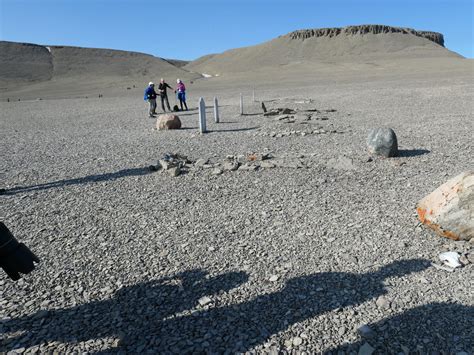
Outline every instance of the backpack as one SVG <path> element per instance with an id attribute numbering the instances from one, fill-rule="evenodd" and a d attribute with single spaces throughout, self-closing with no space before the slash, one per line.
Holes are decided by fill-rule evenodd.
<path id="1" fill-rule="evenodd" d="M 173 111 L 176 112 L 180 111 L 179 110 L 179 109 L 178 105 L 174 105 L 173 107 Z"/>

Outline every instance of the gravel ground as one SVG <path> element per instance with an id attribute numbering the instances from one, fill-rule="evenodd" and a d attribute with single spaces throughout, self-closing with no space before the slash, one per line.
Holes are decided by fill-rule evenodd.
<path id="1" fill-rule="evenodd" d="M 211 107 L 208 113 L 208 135 L 197 134 L 197 96 L 201 94 L 209 105 L 214 94 L 209 83 L 195 84 L 190 94 L 191 111 L 182 114 L 183 130 L 165 132 L 153 130 L 155 122 L 147 117 L 140 91 L 136 97 L 0 102 L 0 182 L 6 193 L 0 196 L 0 219 L 42 259 L 36 270 L 15 284 L 0 273 L 0 352 L 203 353 L 267 352 L 305 353 L 419 353 L 472 354 L 474 350 L 474 301 L 473 272 L 474 244 L 467 242 L 456 242 L 436 236 L 418 223 L 414 209 L 416 202 L 450 177 L 473 168 L 473 73 L 465 76 L 363 81 L 341 84 L 305 82 L 295 87 L 275 88 L 266 83 L 257 88 L 257 100 L 264 100 L 268 108 L 287 107 L 297 112 L 286 117 L 263 117 L 259 103 L 249 104 L 243 117 L 238 115 L 238 93 L 246 88 L 244 83 L 219 87 L 222 124 L 212 123 Z M 388 125 L 397 132 L 401 157 L 368 162 L 365 142 L 369 128 Z M 209 161 L 192 165 L 179 177 L 147 168 L 168 152 L 184 154 L 192 161 Z M 255 170 L 222 171 L 227 155 L 246 157 L 250 153 L 271 153 L 270 165 L 254 162 Z M 452 273 L 433 267 L 442 251 L 458 251 L 472 262 Z"/>

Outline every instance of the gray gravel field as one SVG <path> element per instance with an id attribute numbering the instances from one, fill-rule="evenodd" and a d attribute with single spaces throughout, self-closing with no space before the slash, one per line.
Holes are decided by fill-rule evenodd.
<path id="1" fill-rule="evenodd" d="M 0 102 L 0 188 L 7 190 L 0 198 L 0 218 L 17 238 L 30 247 L 42 261 L 35 271 L 15 283 L 0 272 L 0 352 L 33 353 L 288 353 L 465 354 L 474 354 L 474 244 L 441 238 L 419 224 L 415 211 L 416 202 L 453 176 L 473 168 L 473 74 L 453 76 L 438 75 L 410 78 L 315 82 L 303 78 L 301 83 L 281 86 L 262 83 L 256 87 L 256 100 L 264 100 L 268 109 L 289 108 L 297 113 L 264 117 L 259 102 L 250 103 L 252 88 L 243 81 L 234 83 L 204 81 L 190 86 L 188 104 L 191 110 L 180 115 L 184 128 L 177 131 L 155 131 L 155 120 L 148 118 L 140 89 L 121 97 L 8 102 Z M 370 128 L 388 126 L 396 131 L 401 157 L 369 160 L 365 142 Z M 214 124 L 211 106 L 208 110 L 208 134 L 198 134 L 197 98 L 202 95 L 209 106 L 214 95 L 220 98 L 222 123 Z M 149 170 L 167 153 L 178 153 L 190 159 L 183 174 L 174 178 L 165 171 Z M 451 273 L 434 267 L 442 251 L 458 251 L 468 263 Z M 248 162 L 235 171 L 226 170 L 228 160 L 243 161 L 252 155 L 268 154 L 269 160 Z M 247 114 L 239 117 L 238 94 L 243 91 Z"/>

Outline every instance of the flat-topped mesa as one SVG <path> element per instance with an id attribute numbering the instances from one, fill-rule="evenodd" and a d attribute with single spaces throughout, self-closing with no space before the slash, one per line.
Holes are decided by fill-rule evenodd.
<path id="1" fill-rule="evenodd" d="M 314 37 L 334 37 L 340 35 L 354 35 L 373 34 L 396 33 L 400 33 L 411 34 L 416 36 L 425 38 L 444 47 L 444 36 L 440 33 L 428 31 L 419 31 L 409 28 L 394 27 L 383 25 L 359 25 L 357 26 L 349 26 L 341 28 L 325 28 L 301 30 L 293 31 L 285 36 L 294 39 L 303 40 Z"/>

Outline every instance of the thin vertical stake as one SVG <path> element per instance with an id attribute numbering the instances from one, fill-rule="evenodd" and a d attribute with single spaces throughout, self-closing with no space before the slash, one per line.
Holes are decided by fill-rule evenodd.
<path id="1" fill-rule="evenodd" d="M 217 97 L 214 97 L 214 115 L 215 123 L 219 123 L 219 118 L 220 120 L 219 116 L 218 101 Z"/>
<path id="2" fill-rule="evenodd" d="M 241 92 L 240 97 L 240 115 L 243 115 L 244 114 L 243 101 L 243 97 Z"/>
<path id="3" fill-rule="evenodd" d="M 202 97 L 200 97 L 199 102 L 199 129 L 201 134 L 202 134 L 207 132 L 206 127 L 206 108 L 204 100 Z"/>

